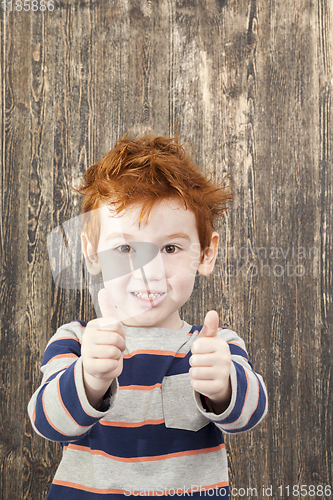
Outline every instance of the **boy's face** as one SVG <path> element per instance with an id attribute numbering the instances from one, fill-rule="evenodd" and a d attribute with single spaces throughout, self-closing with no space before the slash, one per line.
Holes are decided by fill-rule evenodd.
<path id="1" fill-rule="evenodd" d="M 104 204 L 100 209 L 100 236 L 96 257 L 86 236 L 82 234 L 82 243 L 88 269 L 93 275 L 102 272 L 105 287 L 109 290 L 120 320 L 127 326 L 163 327 L 177 330 L 183 326 L 179 314 L 179 308 L 186 303 L 192 292 L 197 271 L 204 275 L 210 274 L 214 266 L 217 254 L 218 234 L 213 232 L 211 248 L 202 264 L 199 264 L 201 255 L 199 240 L 194 213 L 188 211 L 179 200 L 163 200 L 153 207 L 147 223 L 142 222 L 139 229 L 139 217 L 141 206 L 136 205 L 119 215 Z M 125 274 L 116 271 L 124 269 Z"/>

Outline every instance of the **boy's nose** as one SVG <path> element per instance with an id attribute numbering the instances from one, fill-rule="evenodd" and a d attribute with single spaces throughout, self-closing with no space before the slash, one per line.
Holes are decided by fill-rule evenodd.
<path id="1" fill-rule="evenodd" d="M 144 278 L 140 268 L 133 271 L 132 275 L 134 279 L 141 280 L 146 279 L 148 282 L 153 281 L 159 281 L 165 279 L 165 271 L 162 257 L 160 253 L 158 253 L 155 258 L 148 263 L 143 266 Z"/>

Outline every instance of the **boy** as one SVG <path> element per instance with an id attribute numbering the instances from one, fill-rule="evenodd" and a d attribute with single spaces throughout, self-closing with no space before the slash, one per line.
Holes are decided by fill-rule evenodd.
<path id="1" fill-rule="evenodd" d="M 41 369 L 44 375 L 41 386 L 32 397 L 28 409 L 32 424 L 37 433 L 48 439 L 62 442 L 63 456 L 47 499 L 123 499 L 129 496 L 179 496 L 229 498 L 227 460 L 222 431 L 229 433 L 247 431 L 261 421 L 267 410 L 266 390 L 261 377 L 253 371 L 243 342 L 233 330 L 219 328 L 217 311 L 208 311 L 202 327 L 188 324 L 180 318 L 179 309 L 191 296 L 197 271 L 205 276 L 212 272 L 218 252 L 218 233 L 213 230 L 213 223 L 227 208 L 232 196 L 223 185 L 207 180 L 179 143 L 177 133 L 174 139 L 150 135 L 138 139 L 125 136 L 98 163 L 87 169 L 80 194 L 84 194 L 82 240 L 82 247 L 88 271 L 93 275 L 103 274 L 104 288 L 97 294 L 102 317 L 88 322 L 74 321 L 59 328 L 47 345 Z"/>

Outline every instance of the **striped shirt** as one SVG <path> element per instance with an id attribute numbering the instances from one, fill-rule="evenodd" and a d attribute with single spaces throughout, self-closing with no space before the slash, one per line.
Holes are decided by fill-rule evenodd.
<path id="1" fill-rule="evenodd" d="M 157 496 L 162 497 L 179 496 L 229 498 L 227 457 L 222 433 L 238 433 L 251 429 L 261 421 L 267 412 L 267 394 L 262 378 L 253 371 L 244 343 L 234 331 L 220 328 L 217 334 L 228 343 L 232 355 L 231 376 L 232 398 L 229 406 L 220 416 L 212 412 L 201 395 L 194 391 L 190 383 L 189 366 L 192 345 L 202 327 L 185 323 L 181 329 L 125 327 L 126 341 L 122 373 L 112 384 L 98 411 L 90 405 L 85 394 L 82 373 L 81 342 L 86 322 L 74 321 L 59 328 L 46 347 L 41 369 L 43 376 L 42 383 L 30 400 L 28 410 L 34 431 L 47 439 L 60 442 L 63 449 L 63 456 L 46 499 L 79 500 L 117 500 L 137 496 Z"/>

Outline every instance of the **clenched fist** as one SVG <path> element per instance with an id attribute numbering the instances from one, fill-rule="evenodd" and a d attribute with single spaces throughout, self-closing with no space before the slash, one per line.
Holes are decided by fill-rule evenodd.
<path id="1" fill-rule="evenodd" d="M 189 371 L 191 378 L 191 384 L 194 390 L 209 398 L 216 413 L 221 413 L 229 406 L 231 395 L 230 370 L 231 366 L 231 356 L 228 344 L 221 338 L 217 334 L 219 322 L 219 318 L 216 311 L 209 311 L 205 318 L 203 327 L 198 337 L 193 343 L 191 351 L 192 355 L 189 361 L 191 367 Z"/>
<path id="2" fill-rule="evenodd" d="M 91 405 L 96 408 L 114 379 L 121 374 L 123 367 L 123 353 L 126 347 L 124 328 L 117 317 L 116 308 L 113 306 L 110 293 L 107 289 L 101 289 L 98 295 L 99 305 L 102 313 L 102 317 L 88 322 L 82 338 L 81 352 L 83 368 L 83 379 L 87 397 Z"/>

